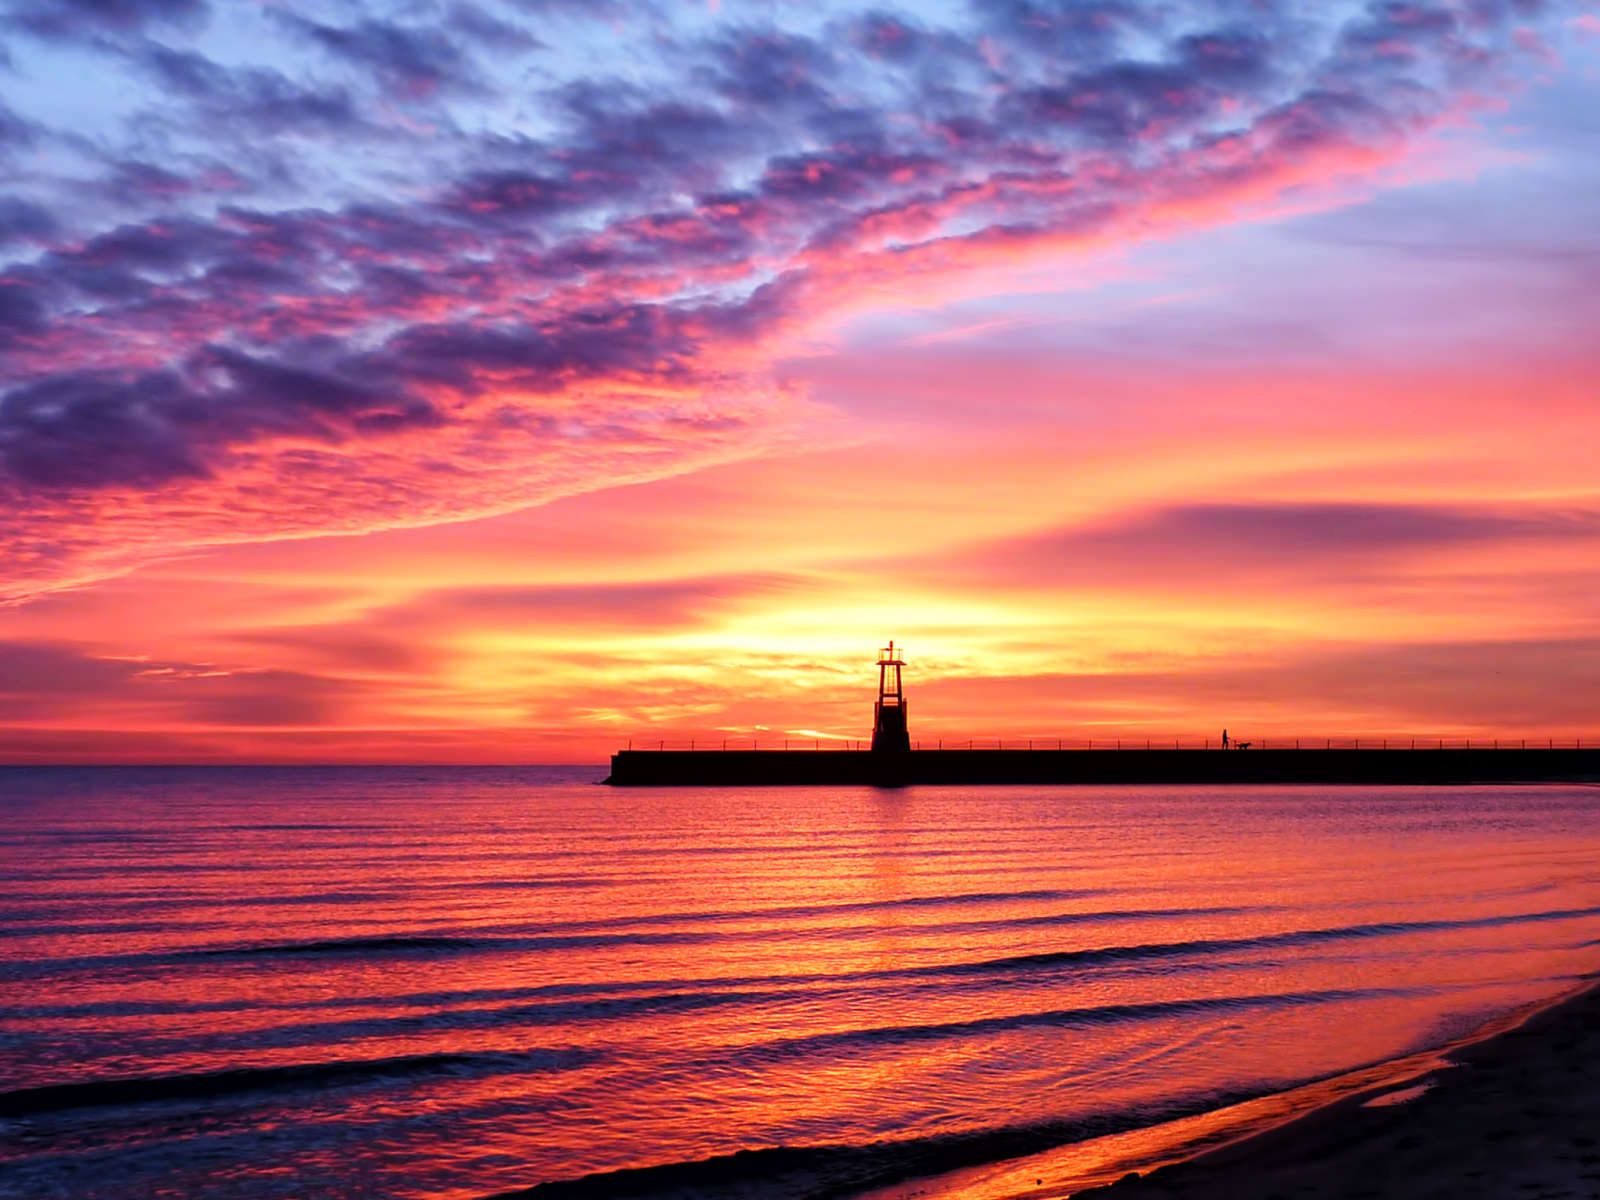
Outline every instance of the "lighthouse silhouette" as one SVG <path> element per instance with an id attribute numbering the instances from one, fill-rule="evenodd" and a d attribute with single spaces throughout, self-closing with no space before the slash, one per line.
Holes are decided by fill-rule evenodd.
<path id="1" fill-rule="evenodd" d="M 910 748 L 902 675 L 904 660 L 902 650 L 897 650 L 892 639 L 888 646 L 880 650 L 878 659 L 879 673 L 879 694 L 875 706 L 875 718 L 871 749 L 875 752 L 909 752 Z"/>

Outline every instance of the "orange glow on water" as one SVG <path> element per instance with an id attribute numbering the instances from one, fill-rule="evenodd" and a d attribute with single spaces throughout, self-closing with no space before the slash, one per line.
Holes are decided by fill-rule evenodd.
<path id="1" fill-rule="evenodd" d="M 594 1172 L 684 1163 L 761 1147 L 831 1148 L 804 1168 L 839 1182 L 893 1168 L 914 1174 L 1050 1151 L 1119 1130 L 1160 1140 L 1160 1123 L 1441 1044 L 1495 1014 L 1557 991 L 1593 965 L 1592 794 L 1582 789 L 830 789 L 656 793 L 647 807 L 577 776 L 360 770 L 7 776 L 8 848 L 21 856 L 6 895 L 22 915 L 5 981 L 14 1088 L 41 1088 L 29 1154 L 10 1165 L 40 1183 L 72 1155 L 75 1121 L 94 1121 L 97 1154 L 131 1180 L 157 1169 L 190 1179 L 194 1114 L 232 1145 L 242 1187 L 263 1169 L 349 1181 L 366 1172 L 384 1194 L 466 1197 Z"/>

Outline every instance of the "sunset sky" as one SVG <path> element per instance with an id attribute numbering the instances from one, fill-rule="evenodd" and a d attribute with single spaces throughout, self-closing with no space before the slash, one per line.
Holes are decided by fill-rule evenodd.
<path id="1" fill-rule="evenodd" d="M 1543 0 L 1352 3 L 1325 0 L 987 0 L 860 4 L 829 0 L 0 0 L 0 761 L 596 762 L 631 738 L 856 738 L 869 734 L 877 647 L 904 645 L 912 737 L 1600 735 L 1600 4 Z"/>

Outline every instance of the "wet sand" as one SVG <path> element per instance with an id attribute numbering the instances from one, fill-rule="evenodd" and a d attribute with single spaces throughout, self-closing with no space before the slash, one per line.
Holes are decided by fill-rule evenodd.
<path id="1" fill-rule="evenodd" d="M 1397 1087 L 1354 1094 L 1280 1127 L 1156 1171 L 1072 1195 L 1117 1200 L 1181 1197 L 1185 1200 L 1483 1200 L 1600 1198 L 1600 987 L 1592 987 L 1508 1031 L 1446 1052 L 1447 1063 Z M 1032 1196 L 1063 1196 L 1044 1178 Z"/>

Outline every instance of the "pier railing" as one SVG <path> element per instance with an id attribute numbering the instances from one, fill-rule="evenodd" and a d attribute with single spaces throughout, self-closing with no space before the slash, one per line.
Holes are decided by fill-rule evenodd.
<path id="1" fill-rule="evenodd" d="M 913 739 L 913 750 L 970 751 L 1008 751 L 1225 750 L 1230 753 L 1257 750 L 1382 750 L 1386 751 L 1600 749 L 1600 737 L 1568 738 L 1458 738 L 1402 736 L 1398 737 L 1326 738 L 1253 738 L 1222 744 L 1220 739 L 1149 739 L 1143 738 L 1097 739 L 1005 738 L 993 739 Z M 631 739 L 627 750 L 660 752 L 767 751 L 854 751 L 871 749 L 869 739 L 771 737 L 744 739 Z"/>

